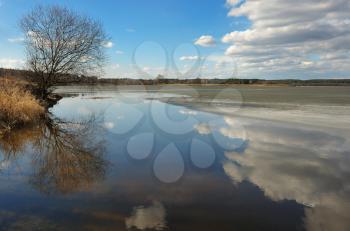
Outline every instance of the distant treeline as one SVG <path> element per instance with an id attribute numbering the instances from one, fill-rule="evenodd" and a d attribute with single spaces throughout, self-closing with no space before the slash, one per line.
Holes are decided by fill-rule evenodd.
<path id="1" fill-rule="evenodd" d="M 103 84 L 129 85 L 136 85 L 141 84 L 146 85 L 169 84 L 203 84 L 201 85 L 210 84 L 236 84 L 247 85 L 251 84 L 262 85 L 278 85 L 301 86 L 350 86 L 350 79 L 323 79 L 301 80 L 292 79 L 278 80 L 274 80 L 252 79 L 233 79 L 235 78 L 227 79 L 199 79 L 201 78 L 193 79 L 167 79 L 169 78 L 161 79 L 148 80 L 142 79 L 128 79 L 98 79 L 98 83 Z"/>
<path id="2" fill-rule="evenodd" d="M 194 79 L 182 79 L 158 77 L 154 79 L 146 79 L 110 78 L 99 78 L 95 76 L 73 75 L 63 75 L 58 78 L 57 85 L 80 84 L 104 84 L 127 85 L 140 85 L 175 84 L 240 84 L 247 85 L 251 84 L 264 85 L 274 85 L 305 86 L 350 86 L 350 79 L 312 79 L 308 80 L 288 79 L 273 80 L 255 79 L 239 79 L 235 78 L 223 79 L 202 79 L 198 78 Z M 35 77 L 32 72 L 24 70 L 10 69 L 0 68 L 0 77 L 11 77 L 31 81 L 35 81 Z"/>
<path id="3" fill-rule="evenodd" d="M 60 75 L 57 82 L 59 84 L 94 84 L 98 83 L 98 78 L 93 76 L 89 76 L 79 75 L 81 76 L 75 75 Z M 34 82 L 36 81 L 36 77 L 33 72 L 27 70 L 9 69 L 4 68 L 0 68 L 0 78 L 3 77 L 7 77 L 19 79 Z"/>

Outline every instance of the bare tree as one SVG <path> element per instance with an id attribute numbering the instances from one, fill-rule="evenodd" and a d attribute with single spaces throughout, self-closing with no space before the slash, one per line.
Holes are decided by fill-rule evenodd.
<path id="1" fill-rule="evenodd" d="M 104 50 L 103 46 L 107 39 L 106 35 L 100 22 L 94 20 L 86 16 L 80 15 L 73 11 L 64 7 L 58 6 L 39 6 L 23 17 L 20 22 L 21 29 L 26 35 L 26 47 L 27 59 L 29 67 L 33 72 L 41 90 L 44 99 L 49 92 L 51 87 L 55 84 L 60 76 L 67 75 L 73 75 L 88 74 L 100 70 L 105 60 Z"/>

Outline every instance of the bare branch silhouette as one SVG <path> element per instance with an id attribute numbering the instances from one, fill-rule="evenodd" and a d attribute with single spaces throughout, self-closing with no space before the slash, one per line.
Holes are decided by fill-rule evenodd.
<path id="1" fill-rule="evenodd" d="M 39 84 L 42 92 L 42 97 L 47 96 L 49 90 L 57 81 L 60 76 L 71 74 L 86 74 L 92 71 L 95 71 L 101 68 L 105 60 L 103 44 L 108 40 L 100 22 L 94 20 L 86 16 L 80 15 L 73 11 L 61 6 L 39 6 L 21 19 L 20 23 L 21 29 L 26 35 L 26 49 L 29 68 L 34 72 L 35 78 Z"/>
<path id="2" fill-rule="evenodd" d="M 77 191 L 89 186 L 93 183 L 104 178 L 107 163 L 104 158 L 104 152 L 103 129 L 99 124 L 97 117 L 93 116 L 87 120 L 79 123 L 62 121 L 57 119 L 49 119 L 43 123 L 33 128 L 23 129 L 12 132 L 0 139 L 0 147 L 3 157 L 3 161 L 16 161 L 25 150 L 29 143 L 33 151 L 32 157 L 33 171 L 30 177 L 30 183 L 41 192 L 48 194 L 60 193 L 63 194 Z"/>

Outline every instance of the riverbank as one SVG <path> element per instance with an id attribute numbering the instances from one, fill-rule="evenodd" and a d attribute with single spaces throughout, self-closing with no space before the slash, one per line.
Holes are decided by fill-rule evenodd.
<path id="1" fill-rule="evenodd" d="M 61 98 L 59 95 L 55 94 L 49 95 L 47 99 L 43 100 L 39 99 L 38 94 L 37 95 L 38 90 L 35 84 L 26 81 L 16 80 L 17 79 L 2 78 L 0 81 L 0 135 L 5 133 L 15 128 L 27 126 L 35 124 L 39 122 L 45 118 L 47 113 L 47 109 L 57 103 Z"/>

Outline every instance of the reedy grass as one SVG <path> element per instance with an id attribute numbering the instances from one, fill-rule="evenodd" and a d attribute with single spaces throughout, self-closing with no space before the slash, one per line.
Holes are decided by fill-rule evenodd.
<path id="1" fill-rule="evenodd" d="M 39 121 L 45 114 L 45 109 L 40 103 L 32 94 L 31 92 L 26 89 L 26 82 L 5 78 L 2 79 L 0 79 L 0 134 L 5 131 L 10 130 L 16 127 L 25 125 L 32 124 Z"/>

